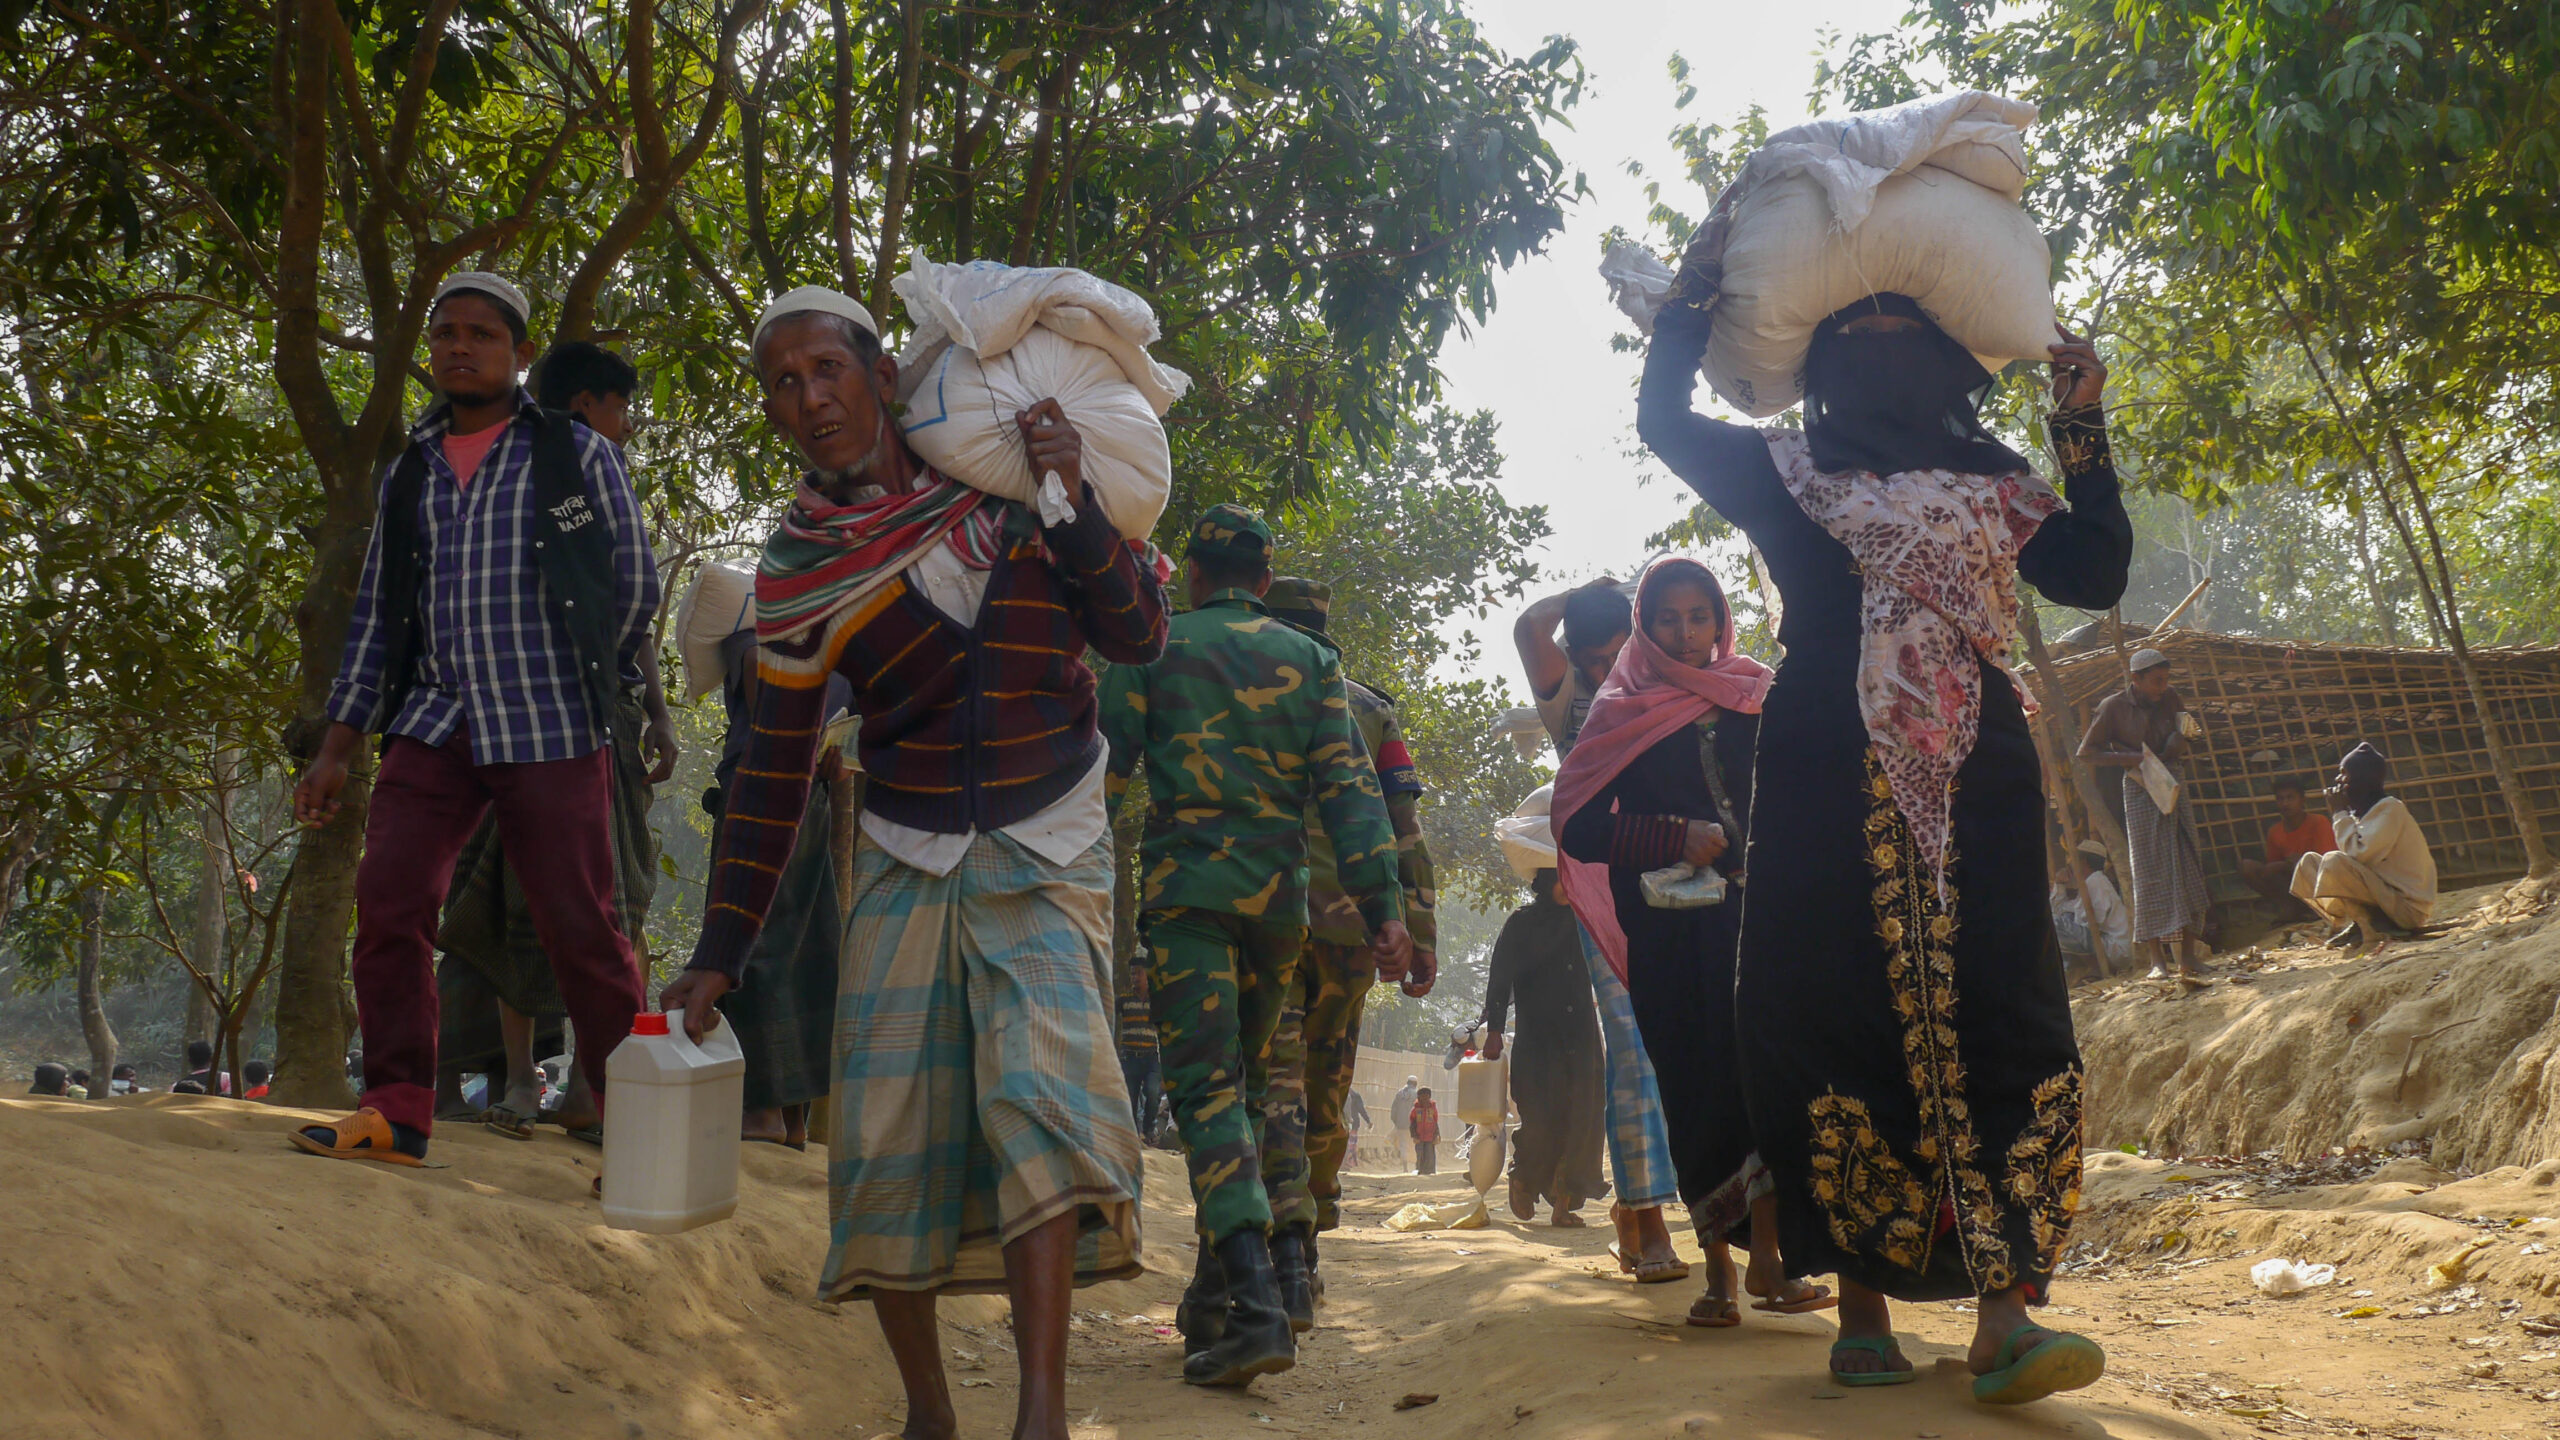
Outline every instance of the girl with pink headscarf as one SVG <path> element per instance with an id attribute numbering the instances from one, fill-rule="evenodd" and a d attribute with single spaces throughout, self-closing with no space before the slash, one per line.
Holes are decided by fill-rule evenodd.
<path id="1" fill-rule="evenodd" d="M 1689 1324 L 1716 1329 L 1741 1323 L 1738 1291 L 1746 1286 L 1761 1310 L 1793 1314 L 1834 1304 L 1828 1290 L 1789 1277 L 1779 1246 L 1774 1193 L 1758 1158 L 1740 1081 L 1733 999 L 1758 715 L 1772 672 L 1735 648 L 1731 607 L 1710 572 L 1696 561 L 1673 556 L 1650 565 L 1639 586 L 1634 627 L 1556 780 L 1552 814 L 1566 895 L 1632 997 L 1636 1019 L 1660 1085 L 1663 1115 L 1682 1195 L 1709 1261 L 1707 1291 L 1690 1309 Z M 1673 908 L 1647 893 L 1645 875 L 1680 865 L 1721 873 L 1727 890 L 1721 902 Z M 1737 1238 L 1752 1249 L 1748 1275 L 1736 1276 L 1727 1243 Z"/>

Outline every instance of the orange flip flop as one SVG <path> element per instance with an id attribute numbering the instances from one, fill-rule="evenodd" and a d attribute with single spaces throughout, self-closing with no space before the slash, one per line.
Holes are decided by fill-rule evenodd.
<path id="1" fill-rule="evenodd" d="M 412 1167 L 423 1166 L 423 1159 L 398 1150 L 392 1125 L 377 1109 L 366 1107 L 341 1120 L 294 1130 L 287 1136 L 295 1147 L 307 1153 L 338 1159 L 367 1160 Z M 330 1131 L 335 1143 L 325 1143 L 313 1136 L 314 1131 Z"/>

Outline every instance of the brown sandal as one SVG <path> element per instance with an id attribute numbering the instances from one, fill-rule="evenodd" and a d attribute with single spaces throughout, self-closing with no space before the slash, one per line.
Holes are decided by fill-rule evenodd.
<path id="1" fill-rule="evenodd" d="M 1733 1298 L 1703 1294 L 1691 1305 L 1686 1318 L 1686 1325 L 1702 1328 L 1729 1328 L 1739 1326 L 1742 1322 L 1741 1310 Z"/>
<path id="2" fill-rule="evenodd" d="M 1631 1252 L 1614 1242 L 1609 1248 L 1622 1273 L 1629 1275 L 1640 1285 L 1666 1283 L 1686 1279 L 1691 1272 L 1688 1263 L 1677 1258 L 1648 1262 L 1642 1261 Z"/>
<path id="3" fill-rule="evenodd" d="M 307 1126 L 289 1133 L 288 1138 L 295 1147 L 307 1153 L 338 1159 L 366 1160 L 411 1167 L 423 1166 L 423 1159 L 396 1149 L 396 1137 L 390 1122 L 372 1107 L 366 1107 L 345 1118 L 328 1124 Z M 326 1142 L 316 1137 L 323 1131 L 332 1137 Z"/>
<path id="4" fill-rule="evenodd" d="M 1835 1308 L 1839 1302 L 1828 1286 L 1791 1280 L 1790 1284 L 1800 1286 L 1791 1296 L 1782 1290 L 1778 1295 L 1762 1296 L 1754 1301 L 1751 1308 L 1764 1313 L 1792 1315 L 1809 1313 Z"/>

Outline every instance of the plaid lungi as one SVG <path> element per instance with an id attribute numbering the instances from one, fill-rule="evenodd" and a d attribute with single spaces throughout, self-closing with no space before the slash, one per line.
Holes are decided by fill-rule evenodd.
<path id="1" fill-rule="evenodd" d="M 1605 1110 L 1610 1156 L 1618 1203 L 1634 1210 L 1670 1204 L 1678 1199 L 1677 1175 L 1670 1154 L 1656 1075 L 1642 1044 L 1629 993 L 1586 930 L 1576 927 L 1593 985 L 1604 1046 L 1607 1084 Z"/>
<path id="2" fill-rule="evenodd" d="M 2190 797 L 2182 796 L 2174 813 L 2162 815 L 2135 770 L 2127 768 L 2121 785 L 2131 871 L 2134 940 L 2147 941 L 2202 931 L 2210 903 Z"/>
<path id="3" fill-rule="evenodd" d="M 1080 1214 L 1075 1284 L 1138 1276 L 1140 1151 L 1114 1041 L 1110 965 L 1113 845 L 1107 835 L 1067 866 L 1051 865 L 1012 837 L 981 832 L 948 876 L 931 876 L 864 842 L 857 851 L 837 1007 L 837 1077 L 830 1108 L 831 1244 L 819 1290 L 825 1300 L 866 1299 L 876 1289 L 990 1294 L 1005 1289 L 1000 1247 L 1063 1213 Z"/>

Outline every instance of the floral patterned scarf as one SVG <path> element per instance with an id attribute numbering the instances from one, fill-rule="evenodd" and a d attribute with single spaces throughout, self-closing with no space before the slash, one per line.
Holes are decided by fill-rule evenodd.
<path id="1" fill-rule="evenodd" d="M 2045 519 L 2065 507 L 2054 488 L 2028 471 L 1985 477 L 1926 468 L 1881 476 L 1862 471 L 1820 473 L 1803 436 L 1791 431 L 1764 431 L 1778 474 L 1803 511 L 1849 550 L 1863 574 L 1862 645 L 1858 683 L 1861 714 L 1875 757 L 1944 897 L 1953 782 L 1980 735 L 1981 683 L 1975 656 L 1988 657 L 2006 673 L 2017 620 L 2016 558 Z"/>

